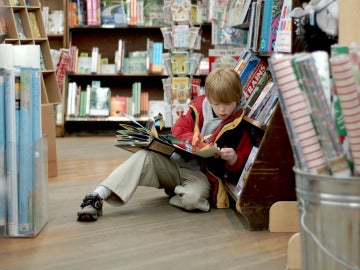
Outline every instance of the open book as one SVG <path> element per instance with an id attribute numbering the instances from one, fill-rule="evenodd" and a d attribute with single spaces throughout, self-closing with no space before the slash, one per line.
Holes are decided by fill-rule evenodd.
<path id="1" fill-rule="evenodd" d="M 123 123 L 119 125 L 123 128 L 118 130 L 116 135 L 115 146 L 116 146 L 128 151 L 135 152 L 141 149 L 146 149 L 157 152 L 169 157 L 175 152 L 187 158 L 199 158 L 197 157 L 205 158 L 214 156 L 219 152 L 219 148 L 215 146 L 209 146 L 197 151 L 192 151 L 191 144 L 188 142 L 181 141 L 170 134 L 158 134 L 155 124 L 157 122 L 162 123 L 162 115 L 160 114 L 156 117 L 148 120 L 145 127 L 139 123 L 132 117 L 128 115 L 124 115 L 132 121 L 134 125 L 125 124 Z M 162 128 L 162 124 L 160 124 L 160 128 Z"/>

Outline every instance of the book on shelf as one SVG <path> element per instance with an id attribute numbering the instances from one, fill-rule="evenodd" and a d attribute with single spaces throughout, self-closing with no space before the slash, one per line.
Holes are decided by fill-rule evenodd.
<path id="1" fill-rule="evenodd" d="M 248 22 L 249 24 L 249 28 L 247 40 L 247 44 L 246 46 L 247 48 L 251 48 L 253 47 L 254 29 L 255 20 L 256 10 L 257 3 L 256 2 L 252 2 L 250 7 L 249 14 Z"/>
<path id="2" fill-rule="evenodd" d="M 92 86 L 91 91 L 89 114 L 91 116 L 105 116 L 105 117 L 109 116 L 110 110 L 110 97 L 111 93 L 110 88 L 106 87 L 93 87 Z"/>
<path id="3" fill-rule="evenodd" d="M 256 72 L 258 65 L 266 67 L 268 65 L 266 61 L 262 59 L 258 56 L 254 54 L 251 54 L 250 58 L 248 60 L 240 71 L 238 71 L 239 75 L 241 79 L 242 84 L 245 85 L 249 80 L 254 72 Z"/>
<path id="4" fill-rule="evenodd" d="M 264 5 L 262 23 L 261 27 L 260 42 L 260 52 L 270 52 L 274 51 L 275 44 L 277 36 L 277 32 L 281 15 L 281 12 L 283 4 L 283 0 L 264 0 Z"/>
<path id="5" fill-rule="evenodd" d="M 91 57 L 91 73 L 98 73 L 100 65 L 101 54 L 99 53 L 99 49 L 98 47 L 94 47 L 92 48 Z"/>
<path id="6" fill-rule="evenodd" d="M 267 101 L 270 97 L 272 92 L 276 91 L 276 89 L 275 85 L 273 81 L 269 81 L 265 86 L 261 92 L 253 105 L 247 115 L 249 117 L 255 119 L 260 112 L 263 107 L 266 103 Z"/>
<path id="7" fill-rule="evenodd" d="M 274 0 L 264 0 L 264 6 L 263 11 L 262 22 L 260 30 L 260 42 L 259 51 L 262 52 L 267 52 L 268 50 L 268 46 L 270 38 L 270 34 L 272 15 L 272 11 Z"/>
<path id="8" fill-rule="evenodd" d="M 243 50 L 241 49 L 209 49 L 209 57 L 208 55 L 209 63 L 209 72 L 214 69 L 217 68 L 233 68 L 236 64 L 238 60 L 241 56 L 243 54 Z"/>
<path id="9" fill-rule="evenodd" d="M 102 4 L 103 5 L 101 11 L 101 19 L 102 25 L 127 26 L 126 25 L 128 24 L 127 19 L 126 8 L 123 1 L 103 1 Z"/>
<path id="10" fill-rule="evenodd" d="M 260 103 L 260 106 L 257 108 L 260 110 L 255 111 L 255 112 L 252 117 L 255 120 L 259 122 L 264 125 L 268 125 L 267 124 L 270 118 L 271 117 L 278 99 L 278 93 L 275 87 L 272 87 L 268 95 L 264 98 L 264 102 Z"/>
<path id="11" fill-rule="evenodd" d="M 152 45 L 151 70 L 151 72 L 160 73 L 162 72 L 163 68 L 162 58 L 163 52 L 163 42 L 153 42 Z M 145 64 L 146 66 L 146 63 Z"/>
<path id="12" fill-rule="evenodd" d="M 155 124 L 156 121 L 163 121 L 161 114 L 147 121 L 146 126 L 144 126 L 137 122 L 133 117 L 126 115 L 132 122 L 132 125 L 126 124 L 120 124 L 122 129 L 118 130 L 115 141 L 115 146 L 116 146 L 128 151 L 135 152 L 141 149 L 147 149 L 164 155 L 170 157 L 175 152 L 187 158 L 206 158 L 215 156 L 219 152 L 219 148 L 212 144 L 206 144 L 202 149 L 194 151 L 189 143 L 181 141 L 169 134 L 159 134 L 156 129 Z"/>
<path id="13" fill-rule="evenodd" d="M 28 13 L 30 25 L 32 33 L 34 38 L 41 38 L 41 35 L 39 25 L 37 21 L 36 14 L 35 12 L 30 12 Z"/>
<path id="14" fill-rule="evenodd" d="M 77 65 L 79 54 L 79 50 L 75 45 L 74 47 L 73 45 L 69 47 L 70 60 L 69 67 L 69 72 L 76 72 L 77 70 Z"/>
<path id="15" fill-rule="evenodd" d="M 69 27 L 73 27 L 78 25 L 78 20 L 77 11 L 78 13 L 77 6 L 77 2 L 74 0 L 70 1 L 69 0 L 68 7 L 68 23 Z"/>
<path id="16" fill-rule="evenodd" d="M 144 91 L 140 93 L 140 117 L 148 117 L 149 115 L 149 93 Z"/>
<path id="17" fill-rule="evenodd" d="M 88 56 L 88 54 L 86 53 L 81 53 L 79 57 L 78 56 L 77 65 L 76 73 L 81 74 L 91 74 L 92 68 L 92 57 Z"/>
<path id="18" fill-rule="evenodd" d="M 251 96 L 257 85 L 266 72 L 268 67 L 268 63 L 265 61 L 260 61 L 255 67 L 253 71 L 251 73 L 248 78 L 245 82 L 243 89 L 247 101 L 248 101 L 250 96 Z"/>
<path id="19" fill-rule="evenodd" d="M 132 109 L 131 114 L 135 117 L 140 117 L 141 111 L 140 113 L 141 101 L 141 82 L 134 82 L 132 85 Z"/>
<path id="20" fill-rule="evenodd" d="M 257 146 L 253 146 L 240 176 L 237 184 L 235 190 L 236 196 L 239 198 L 246 182 L 247 180 L 248 174 L 250 171 L 255 160 L 256 156 L 258 152 L 258 148 Z"/>
<path id="21" fill-rule="evenodd" d="M 249 110 L 253 106 L 260 94 L 270 79 L 271 81 L 271 74 L 269 70 L 266 70 L 264 74 L 261 77 L 254 88 L 255 89 L 247 90 L 250 92 L 251 90 L 251 93 L 246 102 L 246 106 Z M 249 87 L 251 88 L 252 86 L 250 85 Z"/>
<path id="22" fill-rule="evenodd" d="M 101 17 L 100 4 L 101 6 L 100 0 L 87 0 L 86 4 L 87 16 L 87 25 L 94 26 L 100 25 L 101 23 Z"/>
<path id="23" fill-rule="evenodd" d="M 284 4 L 284 0 L 272 0 L 275 2 L 273 2 L 271 18 L 270 29 L 270 33 L 268 45 L 268 50 L 269 52 L 273 52 L 274 50 L 278 32 L 278 29 L 280 21 L 282 10 L 282 8 Z"/>
<path id="24" fill-rule="evenodd" d="M 16 12 L 12 15 L 14 15 L 16 28 L 17 32 L 18 35 L 20 39 L 25 39 L 27 38 L 26 34 L 24 30 L 23 23 L 21 18 L 20 13 Z"/>
<path id="25" fill-rule="evenodd" d="M 274 51 L 279 52 L 286 52 L 290 53 L 292 50 L 292 20 L 291 13 L 293 1 L 291 0 L 284 0 L 279 21 L 276 38 L 274 46 Z"/>
<path id="26" fill-rule="evenodd" d="M 76 0 L 76 9 L 77 21 L 77 25 L 85 25 L 87 22 L 87 15 L 86 0 Z"/>
<path id="27" fill-rule="evenodd" d="M 54 66 L 56 70 L 56 77 L 59 88 L 60 89 L 62 89 L 66 73 L 69 70 L 71 58 L 69 50 L 67 49 L 62 48 L 60 51 L 59 59 Z"/>
<path id="28" fill-rule="evenodd" d="M 255 19 L 253 27 L 253 34 L 252 49 L 254 52 L 258 52 L 260 48 L 260 44 L 261 32 L 262 22 L 264 6 L 264 0 L 257 0 L 256 4 Z"/>
<path id="29" fill-rule="evenodd" d="M 123 96 L 115 95 L 117 96 L 111 96 L 110 101 L 110 116 L 115 117 L 120 117 L 121 115 L 121 113 L 130 114 L 131 114 L 130 108 L 129 104 L 131 104 L 131 97 Z"/>
<path id="30" fill-rule="evenodd" d="M 223 16 L 226 18 L 223 18 L 223 22 L 227 22 L 222 24 L 222 27 L 230 27 L 237 26 L 243 24 L 245 20 L 248 13 L 250 4 L 251 4 L 252 0 L 239 0 L 235 1 L 231 0 L 228 0 L 228 3 L 233 3 L 233 5 L 229 7 L 229 9 L 227 13 L 226 11 L 226 16 Z"/>

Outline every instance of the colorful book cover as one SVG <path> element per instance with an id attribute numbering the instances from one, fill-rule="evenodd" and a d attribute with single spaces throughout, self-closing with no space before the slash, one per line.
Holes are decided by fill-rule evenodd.
<path id="1" fill-rule="evenodd" d="M 268 66 L 267 62 L 261 60 L 255 68 L 251 75 L 244 86 L 243 85 L 243 89 L 246 99 L 247 100 L 248 100 L 258 83 L 261 79 L 263 75 L 264 75 L 266 71 Z"/>
<path id="2" fill-rule="evenodd" d="M 260 51 L 263 52 L 267 52 L 268 50 L 268 46 L 270 38 L 271 19 L 272 15 L 272 10 L 273 4 L 275 0 L 264 0 L 264 5 L 262 21 L 260 39 Z"/>
<path id="3" fill-rule="evenodd" d="M 269 70 L 266 70 L 262 77 L 261 78 L 258 82 L 254 89 L 253 91 L 252 89 L 252 93 L 248 98 L 246 103 L 246 107 L 250 109 L 254 104 L 261 93 L 265 86 L 271 78 L 271 75 Z"/>
<path id="4" fill-rule="evenodd" d="M 265 61 L 261 59 L 261 58 L 254 54 L 252 54 L 242 70 L 241 70 L 239 75 L 241 79 L 242 84 L 245 85 L 256 68 L 256 67 L 261 61 Z"/>
<path id="5" fill-rule="evenodd" d="M 282 12 L 283 0 L 272 0 L 275 2 L 273 2 L 270 27 L 269 35 L 270 33 L 269 40 L 267 48 L 268 46 L 268 51 L 274 51 L 276 39 L 277 39 L 277 33 L 280 21 L 281 13 Z"/>
<path id="6" fill-rule="evenodd" d="M 153 46 L 152 63 L 152 72 L 162 72 L 163 66 L 162 62 L 163 46 L 163 42 L 153 42 Z M 146 63 L 145 64 L 146 66 Z"/>
<path id="7" fill-rule="evenodd" d="M 117 95 L 115 96 L 111 96 L 110 101 L 110 105 L 111 109 L 110 112 L 110 116 L 115 117 L 119 117 L 122 115 L 118 113 L 120 112 L 128 114 L 127 107 L 127 97 L 125 96 L 121 96 Z"/>

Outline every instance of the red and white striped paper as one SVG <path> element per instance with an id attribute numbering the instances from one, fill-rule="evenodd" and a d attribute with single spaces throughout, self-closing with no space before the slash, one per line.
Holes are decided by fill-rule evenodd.
<path id="1" fill-rule="evenodd" d="M 335 79 L 335 83 L 341 105 L 346 128 L 350 145 L 350 150 L 354 165 L 354 171 L 355 175 L 360 175 L 360 96 L 356 86 L 353 70 L 349 55 L 345 54 L 340 54 L 342 55 L 333 56 L 330 60 L 333 75 Z"/>
<path id="2" fill-rule="evenodd" d="M 323 174 L 329 172 L 326 170 L 327 166 L 326 161 L 310 117 L 311 112 L 307 106 L 304 95 L 300 88 L 291 63 L 291 55 L 284 56 L 277 58 L 273 58 L 270 60 L 275 74 L 277 83 L 285 104 L 286 109 L 294 128 L 294 134 L 297 138 L 303 153 L 305 162 L 310 173 L 319 174 Z"/>

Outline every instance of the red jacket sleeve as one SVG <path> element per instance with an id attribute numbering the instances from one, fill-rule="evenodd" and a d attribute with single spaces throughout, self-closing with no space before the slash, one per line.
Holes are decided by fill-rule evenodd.
<path id="1" fill-rule="evenodd" d="M 190 108 L 185 115 L 181 115 L 176 122 L 172 128 L 172 135 L 177 138 L 185 142 L 185 141 L 189 140 L 190 144 L 191 142 L 193 137 L 194 131 L 194 119 L 192 115 L 192 111 Z"/>

